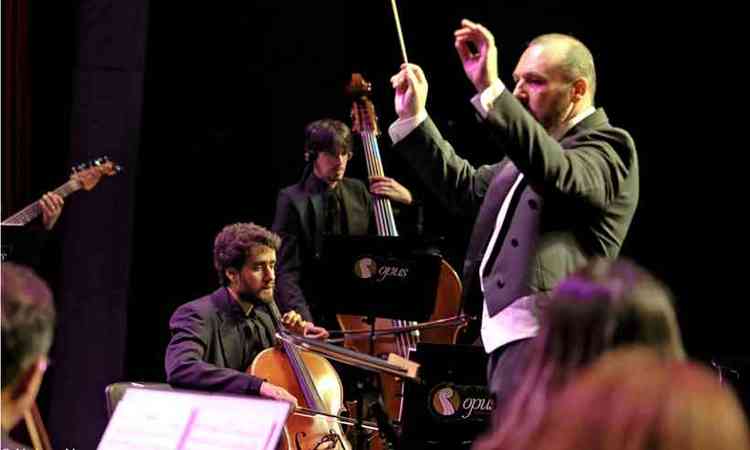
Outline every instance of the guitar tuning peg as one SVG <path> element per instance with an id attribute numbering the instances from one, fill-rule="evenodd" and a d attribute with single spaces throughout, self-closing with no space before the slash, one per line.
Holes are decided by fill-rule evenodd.
<path id="1" fill-rule="evenodd" d="M 77 166 L 77 170 L 80 171 L 85 170 L 87 168 L 87 164 L 83 163 Z"/>
<path id="2" fill-rule="evenodd" d="M 96 166 L 100 166 L 104 163 L 103 158 L 97 158 L 97 159 L 93 161 L 93 165 Z"/>
<path id="3" fill-rule="evenodd" d="M 78 169 L 74 166 L 72 166 L 71 169 L 71 173 L 74 174 L 78 172 Z"/>
<path id="4" fill-rule="evenodd" d="M 109 157 L 105 155 L 101 158 L 105 163 L 110 161 L 110 159 L 108 158 Z"/>

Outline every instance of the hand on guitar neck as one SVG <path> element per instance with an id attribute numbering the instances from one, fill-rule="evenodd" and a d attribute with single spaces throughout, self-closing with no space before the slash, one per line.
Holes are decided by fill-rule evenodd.
<path id="1" fill-rule="evenodd" d="M 63 198 L 72 193 L 81 189 L 88 191 L 94 188 L 102 177 L 115 175 L 121 171 L 122 167 L 111 161 L 106 157 L 102 157 L 85 164 L 80 165 L 73 168 L 73 173 L 68 181 L 52 191 L 45 194 L 40 200 L 29 205 L 1 222 L 3 226 L 23 226 L 40 215 L 45 229 L 50 230 L 59 218 L 63 205 Z"/>
<path id="2" fill-rule="evenodd" d="M 42 196 L 42 197 L 38 202 L 42 212 L 42 221 L 43 225 L 46 230 L 51 230 L 59 218 L 61 214 L 64 203 L 63 198 L 58 194 L 54 192 L 48 192 Z"/>

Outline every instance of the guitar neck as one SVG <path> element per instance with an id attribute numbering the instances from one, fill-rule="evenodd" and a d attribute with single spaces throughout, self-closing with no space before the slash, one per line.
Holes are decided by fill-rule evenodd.
<path id="1" fill-rule="evenodd" d="M 376 224 L 378 235 L 383 236 L 398 236 L 395 220 L 391 203 L 389 197 L 374 197 L 373 205 Z M 376 137 L 374 133 L 370 132 L 362 132 L 361 135 L 364 148 L 368 173 L 369 176 L 384 176 L 383 166 Z"/>
<path id="2" fill-rule="evenodd" d="M 39 201 L 35 201 L 2 222 L 2 225 L 15 226 L 22 226 L 27 224 L 34 219 L 39 216 L 42 212 Z M 52 191 L 64 198 L 70 194 L 80 189 L 82 185 L 77 181 L 72 179 Z"/>

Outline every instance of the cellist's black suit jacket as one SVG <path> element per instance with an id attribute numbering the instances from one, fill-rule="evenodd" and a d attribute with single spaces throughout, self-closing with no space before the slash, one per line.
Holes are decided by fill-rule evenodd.
<path id="1" fill-rule="evenodd" d="M 243 327 L 246 317 L 239 304 L 230 297 L 226 288 L 222 287 L 210 294 L 180 306 L 174 313 L 169 324 L 172 336 L 167 348 L 165 358 L 165 366 L 168 384 L 176 387 L 239 394 L 258 394 L 263 380 L 257 377 L 244 373 L 255 357 L 265 347 L 257 346 L 249 353 L 244 347 Z M 266 305 L 259 303 L 254 308 L 260 308 L 267 312 L 268 318 L 259 315 L 260 321 L 271 337 L 275 334 L 275 328 Z"/>
<path id="2" fill-rule="evenodd" d="M 614 257 L 618 255 L 634 214 L 639 196 L 638 160 L 633 140 L 626 131 L 611 126 L 603 110 L 599 109 L 569 130 L 559 142 L 551 137 L 507 89 L 495 101 L 483 122 L 500 155 L 506 156 L 498 163 L 477 168 L 458 156 L 429 118 L 394 146 L 413 167 L 427 185 L 451 211 L 476 217 L 463 271 L 464 305 L 471 311 L 481 311 L 481 292 L 479 286 L 479 268 L 503 201 L 521 172 L 525 176 L 511 202 L 512 212 L 506 219 L 496 255 L 485 270 L 484 278 L 485 296 L 491 317 L 516 299 L 534 292 L 550 290 L 564 277 L 595 256 Z"/>

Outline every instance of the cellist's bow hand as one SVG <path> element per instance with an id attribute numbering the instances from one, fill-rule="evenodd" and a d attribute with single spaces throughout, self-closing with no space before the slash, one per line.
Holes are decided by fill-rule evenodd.
<path id="1" fill-rule="evenodd" d="M 326 339 L 329 335 L 327 330 L 321 327 L 315 325 L 311 322 L 305 321 L 300 314 L 295 311 L 289 311 L 282 316 L 282 323 L 291 331 L 295 333 L 300 334 L 305 337 L 317 339 Z"/>
<path id="2" fill-rule="evenodd" d="M 285 401 L 289 402 L 296 408 L 298 405 L 298 400 L 290 393 L 285 389 L 279 386 L 277 386 L 268 382 L 262 382 L 260 389 L 260 394 L 261 396 L 277 400 Z"/>

